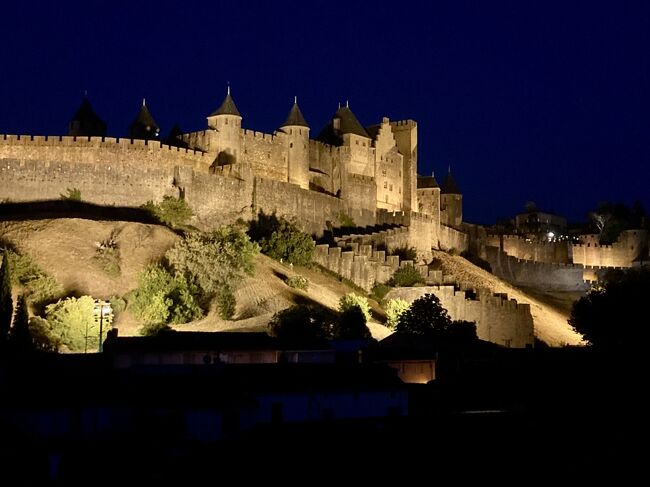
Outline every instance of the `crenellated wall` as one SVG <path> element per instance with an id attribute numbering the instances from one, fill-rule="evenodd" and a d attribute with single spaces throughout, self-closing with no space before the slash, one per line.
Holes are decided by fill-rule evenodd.
<path id="1" fill-rule="evenodd" d="M 287 148 L 285 143 L 286 135 L 282 133 L 270 134 L 245 129 L 241 131 L 242 137 L 242 148 L 241 161 L 252 166 L 256 175 L 265 178 L 280 181 L 288 181 L 288 173 Z"/>
<path id="2" fill-rule="evenodd" d="M 587 281 L 596 280 L 593 269 L 585 269 L 583 265 L 539 262 L 519 259 L 501 252 L 497 247 L 489 246 L 485 248 L 486 254 L 486 259 L 490 264 L 493 274 L 513 284 L 528 287 L 557 291 L 585 291 L 588 287 Z"/>
<path id="3" fill-rule="evenodd" d="M 443 278 L 441 270 L 430 270 L 427 265 L 421 265 L 415 264 L 411 261 L 400 261 L 399 256 L 386 256 L 386 251 L 375 251 L 372 245 L 363 245 L 355 242 L 345 246 L 351 249 L 347 250 L 339 246 L 333 247 L 326 244 L 317 245 L 314 255 L 314 261 L 329 270 L 351 281 L 358 286 L 370 292 L 376 284 L 387 282 L 398 268 L 408 265 L 414 265 L 428 283 L 441 283 Z"/>
<path id="4" fill-rule="evenodd" d="M 345 247 L 354 243 L 361 245 L 372 245 L 374 249 L 383 247 L 390 253 L 392 249 L 408 247 L 409 241 L 409 227 L 400 226 L 400 227 L 360 234 L 351 234 L 340 237 L 334 237 L 337 246 Z"/>
<path id="5" fill-rule="evenodd" d="M 489 235 L 486 239 L 486 245 L 494 247 L 500 248 L 509 255 L 524 260 L 532 260 L 537 262 L 556 263 L 571 263 L 571 249 L 570 244 L 566 241 L 551 242 L 543 241 L 533 241 L 518 235 Z"/>
<path id="6" fill-rule="evenodd" d="M 602 267 L 631 267 L 636 259 L 638 259 L 643 250 L 647 250 L 648 234 L 647 230 L 629 230 L 621 232 L 616 242 L 611 245 L 600 245 L 598 242 L 598 235 L 593 234 L 583 235 L 580 236 L 582 243 L 578 244 L 572 246 L 573 262 L 587 266 Z"/>
<path id="7" fill-rule="evenodd" d="M 466 251 L 469 247 L 469 236 L 465 233 L 448 226 L 440 223 L 439 246 L 440 250 L 449 250 L 454 249 L 459 252 Z"/>
<path id="8" fill-rule="evenodd" d="M 428 293 L 433 294 L 440 299 L 441 304 L 448 312 L 452 320 L 463 320 L 475 322 L 477 326 L 477 334 L 480 339 L 501 345 L 514 348 L 523 348 L 533 346 L 534 340 L 534 329 L 532 316 L 530 310 L 530 305 L 517 303 L 514 299 L 508 299 L 506 294 L 493 294 L 481 291 L 476 294 L 469 295 L 464 291 L 458 290 L 453 286 L 423 286 L 410 288 L 395 288 L 386 295 L 385 299 L 403 299 L 410 303 Z"/>

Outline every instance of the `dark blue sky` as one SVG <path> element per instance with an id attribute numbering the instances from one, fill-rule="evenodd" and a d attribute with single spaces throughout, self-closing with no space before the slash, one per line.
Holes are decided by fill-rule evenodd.
<path id="1" fill-rule="evenodd" d="M 4 3 L 0 15 L 0 133 L 63 134 L 86 89 L 94 108 L 107 123 L 110 135 L 124 135 L 144 96 L 164 135 L 176 121 L 186 131 L 205 128 L 205 116 L 220 104 L 228 80 L 245 126 L 270 133 L 284 120 L 295 93 L 315 136 L 341 102 L 347 100 L 363 125 L 377 123 L 383 115 L 392 119 L 413 118 L 419 123 L 420 173 L 435 171 L 440 181 L 450 164 L 464 195 L 466 220 L 484 223 L 519 212 L 527 200 L 577 220 L 602 199 L 631 203 L 639 198 L 650 211 L 650 2 L 437 2 L 398 2 L 384 7 L 377 2 L 231 2 L 125 2 L 117 1 Z"/>

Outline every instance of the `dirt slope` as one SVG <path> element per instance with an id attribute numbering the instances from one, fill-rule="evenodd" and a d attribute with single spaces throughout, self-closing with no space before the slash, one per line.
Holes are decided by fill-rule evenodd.
<path id="1" fill-rule="evenodd" d="M 444 252 L 434 251 L 434 257 L 441 260 L 444 274 L 451 274 L 461 286 L 469 288 L 485 288 L 494 293 L 507 293 L 510 298 L 514 298 L 520 303 L 530 304 L 535 330 L 535 336 L 551 346 L 560 346 L 565 344 L 576 345 L 582 343 L 582 337 L 573 330 L 568 324 L 568 312 L 557 306 L 552 306 L 541 300 L 541 292 L 534 297 L 519 289 L 499 279 L 492 274 L 470 263 L 461 257 L 450 255 Z"/>
<path id="2" fill-rule="evenodd" d="M 8 241 L 22 253 L 28 254 L 47 272 L 63 285 L 67 293 L 76 295 L 87 294 L 97 298 L 107 299 L 111 296 L 122 296 L 137 286 L 137 275 L 148 263 L 158 261 L 179 237 L 166 227 L 130 222 L 115 222 L 78 219 L 54 219 L 11 222 L 0 222 L 0 240 Z M 234 320 L 221 320 L 213 309 L 205 318 L 186 325 L 179 325 L 178 329 L 211 331 L 224 330 L 263 330 L 274 313 L 295 303 L 314 303 L 336 310 L 340 296 L 355 290 L 331 276 L 312 269 L 292 269 L 260 254 L 257 259 L 256 273 L 254 277 L 247 278 L 236 294 L 237 308 Z M 549 345 L 580 344 L 580 338 L 567 324 L 567 313 L 549 306 L 541 300 L 515 288 L 459 257 L 451 256 L 443 252 L 435 252 L 435 256 L 442 260 L 444 273 L 453 275 L 458 282 L 467 287 L 484 287 L 494 292 L 505 293 L 520 302 L 530 304 L 537 336 Z M 96 258 L 98 244 L 114 234 L 119 248 L 121 273 L 114 278 L 103 270 Z M 284 276 L 299 273 L 310 279 L 311 284 L 307 292 L 290 288 L 284 282 Z M 117 324 L 122 335 L 137 334 L 138 324 L 128 312 L 122 314 Z M 369 326 L 376 339 L 391 333 L 374 318 Z M 381 311 L 375 305 L 374 317 L 381 318 Z"/>

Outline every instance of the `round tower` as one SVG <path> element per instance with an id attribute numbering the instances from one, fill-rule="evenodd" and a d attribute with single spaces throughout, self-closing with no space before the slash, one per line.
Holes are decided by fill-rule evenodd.
<path id="1" fill-rule="evenodd" d="M 241 144 L 241 125 L 242 117 L 238 110 L 230 93 L 230 88 L 228 85 L 227 94 L 220 107 L 207 117 L 208 127 L 216 131 L 214 146 L 210 148 L 211 152 L 216 147 L 217 156 L 216 161 L 218 165 L 231 164 L 237 161 L 239 157 Z"/>
<path id="2" fill-rule="evenodd" d="M 441 223 L 452 227 L 459 228 L 462 223 L 462 194 L 451 172 L 451 168 L 450 167 L 447 176 L 441 187 L 440 196 L 440 207 Z"/>
<path id="3" fill-rule="evenodd" d="M 284 124 L 280 128 L 286 135 L 286 146 L 288 177 L 288 181 L 305 189 L 309 189 L 309 135 L 310 129 L 298 106 L 297 96 Z"/>

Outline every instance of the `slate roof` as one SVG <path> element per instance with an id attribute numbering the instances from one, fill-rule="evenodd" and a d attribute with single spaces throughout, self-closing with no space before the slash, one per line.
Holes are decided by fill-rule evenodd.
<path id="1" fill-rule="evenodd" d="M 285 122 L 280 127 L 291 126 L 298 126 L 309 127 L 309 126 L 302 114 L 298 106 L 297 102 L 295 102 L 292 107 L 289 113 Z"/>
<path id="2" fill-rule="evenodd" d="M 106 124 L 94 111 L 86 95 L 84 97 L 81 104 L 70 123 L 69 130 L 69 135 L 84 136 L 105 136 L 107 128 Z"/>
<path id="3" fill-rule="evenodd" d="M 236 106 L 233 99 L 230 94 L 230 92 L 228 92 L 224 100 L 219 108 L 208 116 L 225 115 L 233 115 L 241 117 L 241 115 Z"/>
<path id="4" fill-rule="evenodd" d="M 333 145 L 342 145 L 342 136 L 346 134 L 355 134 L 370 139 L 370 136 L 347 105 L 338 109 L 334 116 L 319 134 L 316 140 Z M 338 118 L 340 122 L 338 129 L 334 127 L 334 120 Z"/>
<path id="5" fill-rule="evenodd" d="M 418 176 L 417 179 L 417 188 L 419 189 L 432 188 L 437 188 L 440 186 L 439 185 L 433 175 L 431 176 Z"/>
<path id="6" fill-rule="evenodd" d="M 453 177 L 451 172 L 448 173 L 441 187 L 441 194 L 462 194 L 458 186 Z"/>

